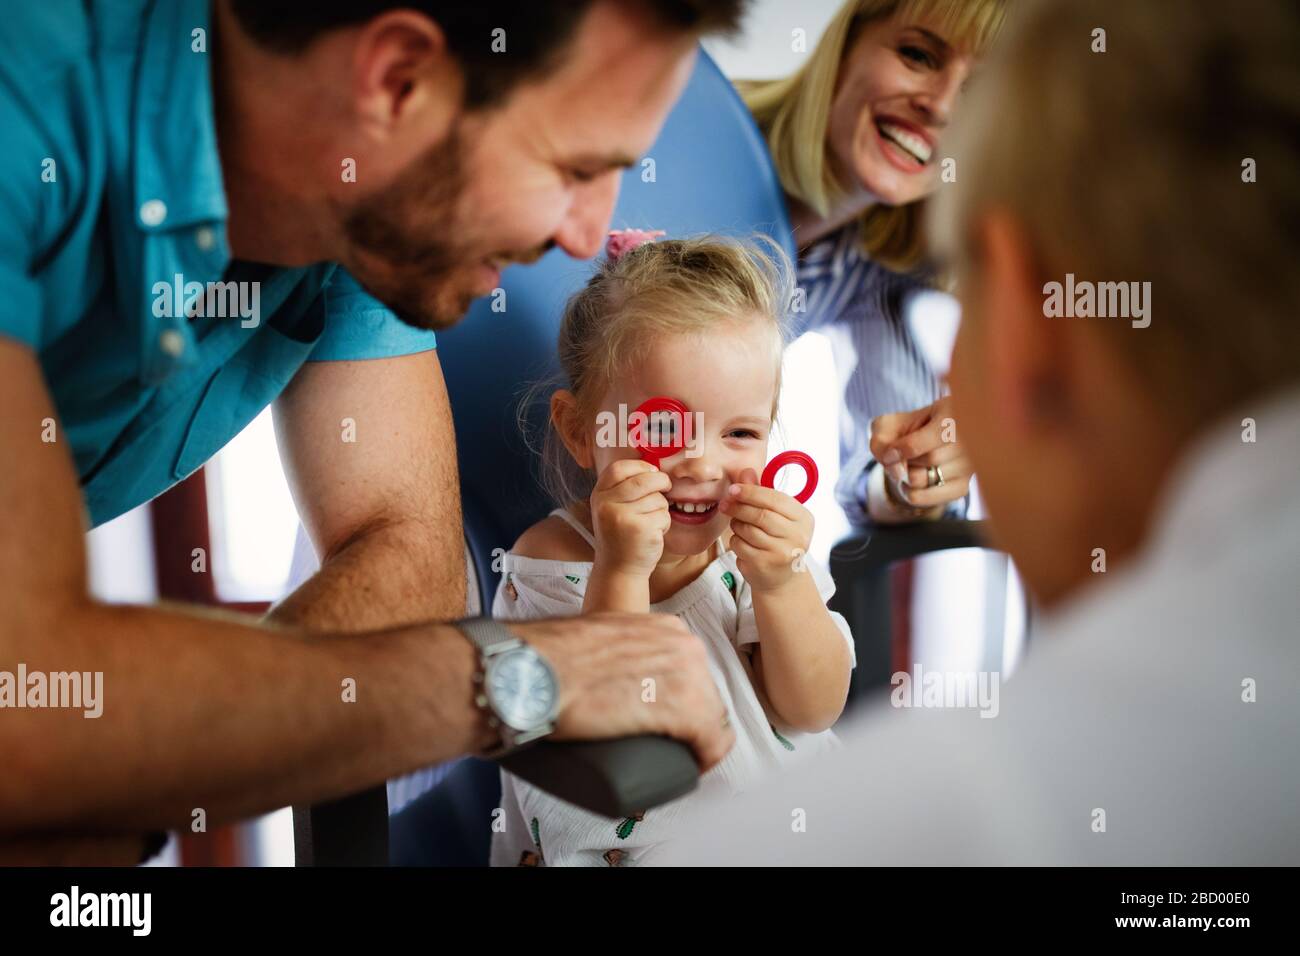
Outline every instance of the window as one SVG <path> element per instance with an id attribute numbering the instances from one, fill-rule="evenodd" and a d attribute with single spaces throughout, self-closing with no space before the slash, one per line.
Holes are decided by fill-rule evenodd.
<path id="1" fill-rule="evenodd" d="M 219 599 L 232 602 L 277 601 L 285 594 L 299 521 L 280 462 L 274 435 L 270 408 L 263 411 L 206 466 L 208 499 L 212 539 L 212 569 Z"/>

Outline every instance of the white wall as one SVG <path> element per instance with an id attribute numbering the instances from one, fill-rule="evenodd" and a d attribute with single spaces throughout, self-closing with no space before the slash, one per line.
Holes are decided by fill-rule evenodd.
<path id="1" fill-rule="evenodd" d="M 731 40 L 707 39 L 703 45 L 727 76 L 736 79 L 766 79 L 784 76 L 798 69 L 815 46 L 817 39 L 840 7 L 838 0 L 762 0 L 754 3 L 739 35 Z M 795 30 L 804 30 L 804 52 L 795 52 Z"/>

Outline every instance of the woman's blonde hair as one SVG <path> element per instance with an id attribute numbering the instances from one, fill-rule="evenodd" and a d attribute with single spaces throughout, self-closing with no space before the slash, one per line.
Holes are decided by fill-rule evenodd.
<path id="1" fill-rule="evenodd" d="M 705 235 L 643 243 L 614 260 L 605 259 L 583 289 L 571 296 L 565 308 L 558 341 L 559 377 L 532 386 L 520 406 L 520 423 L 524 426 L 529 409 L 560 386 L 572 392 L 583 420 L 595 418 L 598 403 L 614 381 L 641 361 L 655 342 L 667 336 L 696 335 L 721 325 L 759 321 L 771 326 L 776 383 L 771 413 L 775 419 L 780 383 L 781 354 L 785 344 L 793 285 L 793 269 L 783 249 L 766 235 L 743 239 Z M 540 476 L 545 490 L 560 505 L 588 498 L 596 475 L 578 465 L 564 445 L 553 423 L 549 424 L 542 443 Z"/>
<path id="2" fill-rule="evenodd" d="M 828 215 L 833 204 L 845 195 L 844 185 L 837 181 L 826 154 L 827 127 L 842 61 L 865 23 L 889 17 L 933 24 L 951 43 L 969 47 L 980 56 L 998 32 L 1005 14 L 1006 0 L 849 0 L 833 18 L 804 67 L 786 78 L 766 81 L 743 81 L 736 84 L 768 144 L 783 189 L 821 215 Z M 898 207 L 875 203 L 859 219 L 861 248 L 868 257 L 896 271 L 909 271 L 921 264 L 925 253 L 922 218 L 924 199 Z"/>

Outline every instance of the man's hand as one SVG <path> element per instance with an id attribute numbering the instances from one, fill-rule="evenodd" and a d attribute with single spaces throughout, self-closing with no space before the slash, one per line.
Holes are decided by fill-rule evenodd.
<path id="1" fill-rule="evenodd" d="M 946 396 L 932 404 L 917 410 L 879 416 L 872 421 L 870 447 L 873 456 L 886 470 L 886 475 L 895 481 L 909 504 L 918 508 L 938 508 L 963 497 L 968 493 L 973 466 L 957 439 L 956 424 L 952 414 L 952 397 Z M 929 486 L 928 469 L 936 465 L 942 470 L 944 485 Z"/>
<path id="2" fill-rule="evenodd" d="M 560 683 L 561 707 L 554 738 L 559 740 L 612 738 L 642 734 L 666 734 L 690 744 L 703 772 L 720 762 L 734 742 L 734 733 L 725 723 L 726 711 L 709 671 L 704 645 L 675 616 L 599 613 L 573 618 L 510 623 L 509 627 L 551 661 Z"/>
<path id="3" fill-rule="evenodd" d="M 758 474 L 752 469 L 745 469 L 740 476 L 740 483 L 731 486 L 718 507 L 732 519 L 730 525 L 733 535 L 728 547 L 737 555 L 737 567 L 755 592 L 778 590 L 795 578 L 798 557 L 808 552 L 814 528 L 813 514 L 789 494 L 758 485 Z"/>

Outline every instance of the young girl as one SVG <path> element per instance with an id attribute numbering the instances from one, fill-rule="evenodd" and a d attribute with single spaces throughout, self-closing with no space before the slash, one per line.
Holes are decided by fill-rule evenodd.
<path id="1" fill-rule="evenodd" d="M 806 557 L 814 524 L 810 511 L 787 494 L 758 485 L 778 407 L 787 271 L 782 253 L 768 254 L 757 244 L 709 237 L 651 242 L 648 234 L 614 234 L 601 270 L 567 303 L 558 350 L 568 387 L 552 394 L 542 473 L 560 508 L 526 532 L 504 558 L 492 614 L 502 620 L 553 617 L 588 611 L 660 612 L 678 615 L 704 644 L 737 741 L 727 756 L 704 776 L 695 794 L 619 821 L 580 810 L 503 771 L 504 832 L 494 833 L 493 865 L 635 865 L 654 861 L 655 850 L 671 837 L 684 806 L 705 792 L 740 792 L 768 770 L 836 745 L 829 729 L 843 709 L 855 657 L 846 621 L 824 605 L 835 589 L 828 574 Z M 690 410 L 685 447 L 651 465 L 610 422 L 627 422 L 641 402 L 658 395 L 678 399 Z"/>

